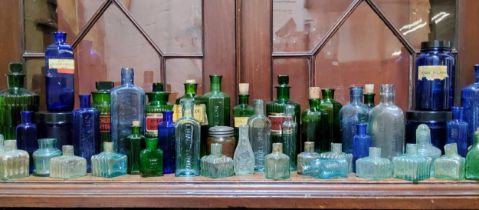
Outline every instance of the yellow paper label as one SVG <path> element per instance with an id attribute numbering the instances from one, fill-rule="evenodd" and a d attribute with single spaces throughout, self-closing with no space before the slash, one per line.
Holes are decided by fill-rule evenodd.
<path id="1" fill-rule="evenodd" d="M 202 125 L 206 125 L 208 124 L 206 112 L 206 108 L 205 104 L 195 104 L 194 106 L 194 110 L 193 117 Z M 176 122 L 183 116 L 182 113 L 182 109 L 181 105 L 175 104 L 173 108 L 174 113 L 173 114 L 173 121 Z"/>
<path id="2" fill-rule="evenodd" d="M 428 80 L 433 80 L 437 79 L 439 80 L 443 80 L 448 77 L 447 66 L 419 66 L 418 69 L 418 79 L 420 80 L 424 78 L 425 78 Z"/>
<path id="3" fill-rule="evenodd" d="M 242 125 L 246 125 L 249 118 L 250 117 L 235 117 L 234 120 L 234 127 L 240 128 L 239 127 Z"/>
<path id="4" fill-rule="evenodd" d="M 72 59 L 48 59 L 48 64 L 50 69 L 57 69 L 57 71 L 58 73 L 73 74 L 74 72 L 75 67 L 74 60 Z"/>

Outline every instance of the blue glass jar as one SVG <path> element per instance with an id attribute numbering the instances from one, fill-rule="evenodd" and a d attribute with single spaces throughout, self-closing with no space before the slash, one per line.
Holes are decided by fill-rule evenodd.
<path id="1" fill-rule="evenodd" d="M 74 74 L 75 72 L 74 55 L 72 46 L 66 43 L 66 32 L 54 32 L 53 34 L 54 42 L 48 46 L 45 52 L 45 67 L 46 71 L 45 75 L 47 110 L 53 112 L 57 112 L 72 111 L 74 107 Z"/>
<path id="2" fill-rule="evenodd" d="M 449 121 L 447 125 L 447 144 L 457 143 L 456 144 L 457 146 L 458 154 L 462 156 L 462 157 L 466 157 L 468 149 L 468 144 L 467 140 L 468 136 L 468 123 L 464 121 L 463 114 L 463 108 L 461 107 L 452 107 L 452 120 Z"/>
<path id="3" fill-rule="evenodd" d="M 461 96 L 461 104 L 464 110 L 464 119 L 468 124 L 468 146 L 473 144 L 474 133 L 479 126 L 479 112 L 479 63 L 474 66 L 475 79 L 474 83 L 462 89 Z"/>
<path id="4" fill-rule="evenodd" d="M 72 145 L 73 134 L 72 133 L 72 112 L 60 112 L 56 113 L 50 112 L 35 112 L 35 121 L 37 125 L 37 130 L 38 138 L 53 138 L 57 139 L 57 143 L 56 148 L 62 148 L 63 145 Z"/>
<path id="5" fill-rule="evenodd" d="M 16 128 L 16 132 L 18 148 L 19 149 L 27 151 L 29 154 L 30 159 L 30 163 L 34 163 L 33 162 L 33 157 L 32 155 L 34 151 L 38 148 L 37 133 L 37 127 L 32 121 L 33 112 L 31 111 L 22 111 L 21 114 L 21 122 Z M 30 173 L 32 173 L 34 168 L 32 164 L 30 164 Z"/>
<path id="6" fill-rule="evenodd" d="M 371 137 L 367 134 L 367 124 L 365 123 L 360 123 L 356 125 L 356 133 L 353 138 L 352 144 L 353 148 L 352 155 L 353 153 L 353 162 L 352 160 L 353 167 L 353 171 L 356 171 L 355 166 L 356 160 L 361 158 L 366 157 L 369 155 L 369 147 L 371 147 L 372 143 L 372 141 Z"/>
<path id="7" fill-rule="evenodd" d="M 421 51 L 416 60 L 416 110 L 435 111 L 440 111 L 449 110 L 453 106 L 454 100 L 455 74 L 455 59 L 451 51 L 450 41 L 441 41 L 435 40 L 433 41 L 421 43 Z"/>
<path id="8" fill-rule="evenodd" d="M 421 124 L 426 124 L 430 128 L 431 134 L 431 142 L 434 146 L 438 148 L 443 149 L 447 139 L 447 123 L 451 118 L 451 112 L 441 111 L 442 112 L 432 111 L 413 111 L 409 110 L 411 111 L 406 112 L 406 143 L 416 144 L 416 131 L 417 127 Z"/>
<path id="9" fill-rule="evenodd" d="M 173 122 L 173 111 L 163 111 L 163 119 L 158 126 L 158 141 L 160 149 L 163 151 L 163 173 L 166 174 L 174 173 L 176 169 L 176 160 L 175 125 Z"/>

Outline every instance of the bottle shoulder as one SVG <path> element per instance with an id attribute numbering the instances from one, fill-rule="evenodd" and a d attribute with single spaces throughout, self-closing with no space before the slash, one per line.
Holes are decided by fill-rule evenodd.
<path id="1" fill-rule="evenodd" d="M 74 52 L 72 46 L 68 44 L 61 44 L 53 43 L 49 45 L 48 45 L 45 51 L 45 57 L 46 59 L 53 58 L 73 58 L 74 54 Z"/>

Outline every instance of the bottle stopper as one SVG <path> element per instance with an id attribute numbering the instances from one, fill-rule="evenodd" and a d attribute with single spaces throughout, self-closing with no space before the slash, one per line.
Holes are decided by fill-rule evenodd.
<path id="1" fill-rule="evenodd" d="M 196 84 L 197 83 L 195 79 L 189 79 L 185 81 L 185 83 L 194 84 Z"/>
<path id="2" fill-rule="evenodd" d="M 248 95 L 249 93 L 249 83 L 239 83 L 239 95 Z"/>
<path id="3" fill-rule="evenodd" d="M 316 99 L 320 98 L 320 94 L 321 90 L 320 87 L 309 87 L 309 98 L 312 99 Z"/>
<path id="4" fill-rule="evenodd" d="M 364 86 L 365 92 L 366 94 L 370 94 L 374 93 L 374 84 L 365 84 Z"/>
<path id="5" fill-rule="evenodd" d="M 138 121 L 132 121 L 132 126 L 135 127 L 139 127 L 140 126 L 140 122 Z"/>

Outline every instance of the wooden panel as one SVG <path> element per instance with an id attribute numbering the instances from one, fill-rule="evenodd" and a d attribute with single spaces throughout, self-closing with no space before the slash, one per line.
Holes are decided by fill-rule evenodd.
<path id="1" fill-rule="evenodd" d="M 0 3 L 0 8 L 2 8 L 2 12 L 0 12 L 0 25 L 2 26 L 0 31 L 0 89 L 5 89 L 7 86 L 6 75 L 8 71 L 8 65 L 10 62 L 19 61 L 21 53 L 21 27 L 20 16 L 19 12 L 20 12 L 19 5 L 22 1 L 14 0 L 2 0 Z"/>

